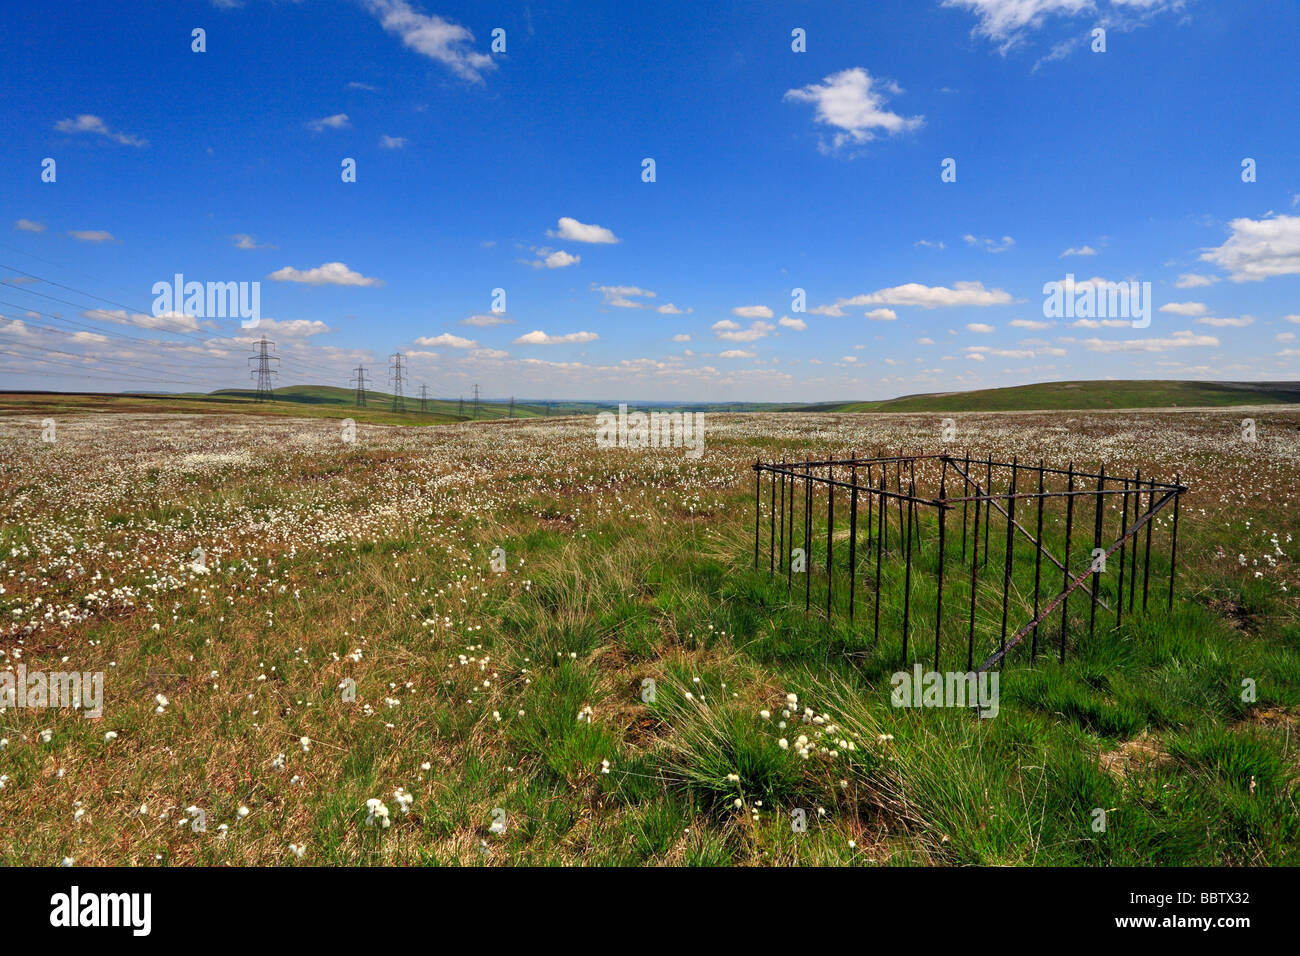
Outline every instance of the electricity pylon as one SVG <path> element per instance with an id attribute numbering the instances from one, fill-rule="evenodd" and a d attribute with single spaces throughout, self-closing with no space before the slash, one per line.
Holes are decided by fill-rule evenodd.
<path id="1" fill-rule="evenodd" d="M 425 413 L 427 409 L 428 396 L 427 395 L 427 385 L 423 384 L 420 387 L 420 409 L 421 413 Z"/>
<path id="2" fill-rule="evenodd" d="M 359 366 L 354 370 L 355 375 L 349 384 L 354 384 L 356 388 L 356 407 L 366 407 L 366 401 L 365 391 L 366 385 L 366 370 L 363 366 Z"/>
<path id="3" fill-rule="evenodd" d="M 476 421 L 478 419 L 479 407 L 480 387 L 476 383 L 473 387 L 473 417 Z"/>
<path id="4" fill-rule="evenodd" d="M 272 369 L 270 362 L 280 362 L 279 358 L 272 355 L 268 352 L 268 348 L 275 346 L 263 336 L 257 344 L 259 350 L 247 360 L 251 362 L 257 361 L 257 366 L 250 370 L 250 377 L 256 377 L 256 393 L 255 400 L 259 402 L 273 400 L 272 376 L 278 375 L 278 370 Z"/>
<path id="5" fill-rule="evenodd" d="M 400 351 L 391 356 L 391 364 L 389 370 L 389 378 L 393 388 L 393 396 L 392 411 L 405 411 L 402 374 L 402 355 Z"/>

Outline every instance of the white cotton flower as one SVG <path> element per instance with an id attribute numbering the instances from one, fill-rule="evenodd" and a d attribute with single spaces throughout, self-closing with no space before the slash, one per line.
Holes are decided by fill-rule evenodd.
<path id="1" fill-rule="evenodd" d="M 778 745 L 782 750 L 788 749 L 789 743 L 786 738 L 782 738 L 778 740 Z"/>
<path id="2" fill-rule="evenodd" d="M 304 753 L 310 751 L 311 743 L 309 736 L 302 736 L 300 739 L 300 744 L 301 748 Z"/>
<path id="3" fill-rule="evenodd" d="M 40 731 L 39 738 L 42 743 L 51 743 L 53 732 L 51 729 L 47 729 Z"/>
<path id="4" fill-rule="evenodd" d="M 250 811 L 248 807 L 243 805 L 239 805 L 237 812 L 237 816 L 241 819 L 245 818 L 249 815 Z"/>
<path id="5" fill-rule="evenodd" d="M 771 715 L 770 711 L 765 709 L 760 711 L 760 718 L 766 721 L 770 719 Z"/>
<path id="6" fill-rule="evenodd" d="M 118 737 L 118 732 L 110 730 L 104 734 L 104 738 L 105 742 L 110 742 Z"/>
<path id="7" fill-rule="evenodd" d="M 366 825 L 375 826 L 381 829 L 388 829 L 391 825 L 388 808 L 378 798 L 370 798 L 366 803 L 368 814 L 365 821 Z"/>

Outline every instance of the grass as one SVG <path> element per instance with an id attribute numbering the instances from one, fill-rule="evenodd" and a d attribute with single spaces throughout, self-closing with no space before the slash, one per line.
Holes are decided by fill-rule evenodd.
<path id="1" fill-rule="evenodd" d="M 1000 714 L 982 720 L 963 710 L 891 707 L 889 674 L 901 665 L 898 561 L 884 563 L 883 639 L 873 644 L 867 622 L 825 621 L 815 587 L 808 617 L 779 580 L 753 570 L 752 459 L 824 450 L 824 418 L 760 415 L 714 419 L 705 456 L 694 462 L 673 451 L 593 453 L 589 419 L 370 430 L 348 448 L 320 420 L 233 416 L 181 419 L 135 414 L 71 416 L 54 448 L 35 442 L 27 419 L 2 424 L 4 511 L 0 666 L 105 671 L 105 717 L 13 708 L 0 713 L 0 862 L 162 865 L 547 865 L 1294 865 L 1300 861 L 1296 720 L 1300 712 L 1300 628 L 1290 536 L 1295 534 L 1296 414 L 1261 415 L 1259 446 L 1229 445 L 1234 415 L 1150 417 L 1134 425 L 1110 416 L 987 416 L 968 425 L 973 448 L 1029 456 L 1051 438 L 1055 454 L 1166 477 L 1179 470 L 1192 488 L 1181 512 L 1179 600 L 1087 632 L 1082 600 L 1071 618 L 1067 662 L 1015 652 L 1000 674 Z M 930 422 L 845 416 L 835 443 L 863 447 L 919 444 Z M 937 556 L 921 547 L 914 582 L 917 633 L 931 632 L 926 584 Z M 1028 609 L 1027 563 L 1017 566 L 1013 621 Z M 391 828 L 366 825 L 369 798 L 386 802 Z M 80 608 L 67 626 L 41 624 L 46 609 Z M 811 567 L 823 567 L 824 526 L 816 526 Z M 206 573 L 187 568 L 192 547 L 208 550 Z M 206 831 L 189 826 L 189 806 L 205 811 Z M 965 584 L 954 576 L 945 595 L 959 605 Z M 492 549 L 505 550 L 506 572 L 493 572 Z M 415 798 L 402 813 L 395 790 Z"/>

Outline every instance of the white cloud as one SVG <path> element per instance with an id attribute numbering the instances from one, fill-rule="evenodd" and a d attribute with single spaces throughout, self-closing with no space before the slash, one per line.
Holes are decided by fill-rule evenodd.
<path id="1" fill-rule="evenodd" d="M 475 327 L 488 327 L 506 324 L 511 324 L 515 321 L 502 314 L 496 313 L 488 313 L 486 314 L 474 314 L 460 321 L 458 324 Z"/>
<path id="2" fill-rule="evenodd" d="M 1015 242 L 1011 236 L 1004 236 L 1000 241 L 985 237 L 978 237 L 972 234 L 965 234 L 962 239 L 970 246 L 994 254 L 1013 248 Z"/>
<path id="3" fill-rule="evenodd" d="M 629 285 L 615 286 L 600 286 L 593 283 L 591 288 L 602 293 L 606 305 L 622 308 L 645 308 L 649 303 L 636 301 L 637 298 L 656 298 L 656 292 Z"/>
<path id="4" fill-rule="evenodd" d="M 827 76 L 821 84 L 811 84 L 800 89 L 790 89 L 785 94 L 784 99 L 815 104 L 815 121 L 832 127 L 839 131 L 834 134 L 828 146 L 824 140 L 820 147 L 825 152 L 837 151 L 849 143 L 862 144 L 875 139 L 877 129 L 891 135 L 919 128 L 924 122 L 923 116 L 905 117 L 885 109 L 886 94 L 895 95 L 904 92 L 895 83 L 874 80 L 863 67 L 855 67 Z"/>
<path id="5" fill-rule="evenodd" d="M 751 358 L 755 357 L 755 353 L 751 351 L 735 349 L 737 350 L 729 350 L 719 353 L 719 358 L 730 359 L 734 359 Z"/>
<path id="6" fill-rule="evenodd" d="M 1274 276 L 1300 274 L 1300 217 L 1279 215 L 1274 217 L 1257 220 L 1240 218 L 1230 221 L 1232 235 L 1225 243 L 1202 254 L 1200 258 L 1229 271 L 1231 280 L 1235 282 L 1255 281 Z"/>
<path id="7" fill-rule="evenodd" d="M 871 320 L 880 321 L 893 321 L 897 319 L 897 314 L 894 310 L 887 308 L 877 308 L 864 313 L 864 317 Z"/>
<path id="8" fill-rule="evenodd" d="M 552 252 L 546 252 L 538 251 L 545 256 L 539 264 L 543 264 L 547 269 L 563 268 L 580 263 L 580 256 L 572 255 L 563 250 L 557 250 Z"/>
<path id="9" fill-rule="evenodd" d="M 974 333 L 984 334 L 988 334 L 995 331 L 994 327 L 990 325 L 982 323 L 969 323 L 965 326 L 967 330 Z"/>
<path id="10" fill-rule="evenodd" d="M 761 320 L 755 320 L 748 329 L 739 329 L 735 327 L 735 323 L 730 323 L 726 326 L 716 322 L 713 328 L 717 331 L 718 339 L 735 342 L 752 342 L 767 336 L 777 327 L 772 324 Z"/>
<path id="11" fill-rule="evenodd" d="M 67 119 L 57 122 L 54 127 L 57 131 L 67 133 L 88 133 L 103 136 L 120 144 L 141 147 L 148 146 L 147 141 L 135 136 L 111 130 L 100 117 L 89 114 L 82 114 L 73 119 Z"/>
<path id="12" fill-rule="evenodd" d="M 242 250 L 273 249 L 277 246 L 266 244 L 258 244 L 253 236 L 246 234 L 234 234 L 228 237 L 234 241 L 234 247 Z"/>
<path id="13" fill-rule="evenodd" d="M 1158 311 L 1185 316 L 1203 315 L 1207 310 L 1207 306 L 1202 303 L 1189 301 L 1182 303 L 1172 302 L 1161 306 Z"/>
<path id="14" fill-rule="evenodd" d="M 1184 347 L 1216 347 L 1221 345 L 1217 337 L 1205 335 L 1199 335 L 1187 330 L 1174 332 L 1169 338 L 1154 338 L 1119 341 L 1107 341 L 1094 338 L 1082 341 L 1084 345 L 1089 351 L 1106 353 L 1125 352 L 1161 352 Z"/>
<path id="15" fill-rule="evenodd" d="M 13 229 L 17 230 L 38 233 L 43 232 L 47 229 L 44 224 L 23 218 L 15 221 Z"/>
<path id="16" fill-rule="evenodd" d="M 199 330 L 198 321 L 193 317 L 183 313 L 171 312 L 156 315 L 145 313 L 128 313 L 124 310 L 110 310 L 95 309 L 83 312 L 85 318 L 148 329 L 167 331 L 194 332 Z"/>
<path id="17" fill-rule="evenodd" d="M 807 324 L 805 320 L 784 316 L 779 319 L 778 325 L 788 328 L 799 331 L 807 330 Z"/>
<path id="18" fill-rule="evenodd" d="M 665 314 L 678 315 L 683 314 L 683 310 L 671 302 L 657 307 L 656 311 L 661 314 Z"/>
<path id="19" fill-rule="evenodd" d="M 448 333 L 444 333 L 433 337 L 425 336 L 414 339 L 416 344 L 429 347 L 445 347 L 461 349 L 475 348 L 478 342 Z"/>
<path id="20" fill-rule="evenodd" d="M 1176 287 L 1181 289 L 1202 287 L 1211 285 L 1219 281 L 1218 277 L 1192 273 L 1185 273 L 1179 275 L 1175 283 Z"/>
<path id="21" fill-rule="evenodd" d="M 976 15 L 979 21 L 973 32 L 998 42 L 1004 52 L 1018 41 L 1024 31 L 1040 27 L 1048 16 L 1057 14 L 1071 16 L 1094 10 L 1093 0 L 944 0 L 943 6 L 967 9 Z"/>
<path id="22" fill-rule="evenodd" d="M 766 306 L 760 305 L 734 307 L 731 311 L 733 314 L 743 318 L 770 318 L 774 315 L 772 309 Z"/>
<path id="23" fill-rule="evenodd" d="M 77 240 L 97 243 L 117 241 L 113 235 L 107 230 L 70 230 L 68 234 Z"/>
<path id="24" fill-rule="evenodd" d="M 340 113 L 307 122 L 307 127 L 317 132 L 327 129 L 341 129 L 346 128 L 350 125 L 348 116 L 344 113 Z"/>
<path id="25" fill-rule="evenodd" d="M 468 45 L 474 40 L 473 34 L 466 28 L 437 16 L 417 13 L 406 0 L 364 0 L 366 8 L 376 17 L 387 32 L 399 36 L 407 47 L 446 66 L 459 76 L 472 82 L 483 83 L 482 74 L 497 67 L 490 55 L 471 50 Z"/>
<path id="26" fill-rule="evenodd" d="M 1035 330 L 1041 330 L 1051 327 L 1052 323 L 1044 321 L 1020 319 L 1014 319 L 1009 324 L 1011 327 Z"/>
<path id="27" fill-rule="evenodd" d="M 945 247 L 945 243 L 941 240 L 937 241 L 923 240 L 918 240 L 913 245 L 919 247 L 936 248 L 942 251 Z"/>
<path id="28" fill-rule="evenodd" d="M 305 270 L 300 270 L 287 266 L 269 274 L 267 278 L 275 281 L 292 282 L 310 285 L 368 286 L 383 286 L 383 280 L 367 277 L 350 269 L 343 262 L 329 262 L 320 266 Z"/>
<path id="29" fill-rule="evenodd" d="M 1071 323 L 1071 327 L 1096 329 L 1097 328 L 1130 328 L 1132 325 L 1132 319 L 1105 319 L 1101 320 L 1084 318 L 1085 319 L 1079 319 Z"/>
<path id="30" fill-rule="evenodd" d="M 1247 327 L 1254 323 L 1255 319 L 1251 316 L 1243 316 L 1239 317 L 1207 317 L 1198 319 L 1198 324 L 1202 324 L 1214 327 L 1223 327 L 1238 328 Z"/>
<path id="31" fill-rule="evenodd" d="M 691 335 L 684 333 L 679 333 L 672 336 L 672 341 L 677 342 L 691 342 Z"/>
<path id="32" fill-rule="evenodd" d="M 594 224 L 584 224 L 570 217 L 560 217 L 557 230 L 548 231 L 548 235 L 554 238 L 593 244 L 614 244 L 620 241 L 610 229 Z"/>
<path id="33" fill-rule="evenodd" d="M 910 283 L 847 299 L 838 300 L 834 306 L 823 308 L 841 309 L 846 306 L 892 305 L 897 306 L 914 306 L 924 308 L 967 306 L 989 306 L 1010 304 L 1014 301 L 1010 294 L 1000 289 L 985 289 L 982 282 L 956 282 L 953 288 L 939 286 L 930 287 L 917 283 Z"/>
<path id="34" fill-rule="evenodd" d="M 308 337 L 333 331 L 325 322 L 317 320 L 276 320 L 262 317 L 257 326 L 259 333 L 268 332 L 287 337 Z"/>
<path id="35" fill-rule="evenodd" d="M 1067 249 L 1061 254 L 1060 258 L 1072 256 L 1093 256 L 1098 253 L 1094 248 L 1088 245 L 1078 247 L 1074 247 Z"/>
<path id="36" fill-rule="evenodd" d="M 396 137 L 385 134 L 380 137 L 379 146 L 385 149 L 399 149 L 404 147 L 409 141 L 403 137 Z"/>
<path id="37" fill-rule="evenodd" d="M 585 331 L 556 336 L 549 335 L 542 330 L 535 330 L 513 340 L 513 344 L 532 345 L 571 344 L 590 342 L 600 338 L 596 333 Z"/>
<path id="38" fill-rule="evenodd" d="M 1300 324 L 1300 314 L 1290 314 L 1282 317 L 1283 320 L 1293 323 Z"/>

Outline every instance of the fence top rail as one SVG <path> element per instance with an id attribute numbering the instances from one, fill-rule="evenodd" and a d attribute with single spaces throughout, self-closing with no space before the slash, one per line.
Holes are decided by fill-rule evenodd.
<path id="1" fill-rule="evenodd" d="M 984 483 L 969 475 L 957 465 L 965 459 L 955 459 L 945 455 L 925 455 L 891 458 L 830 460 L 821 462 L 799 461 L 772 463 L 756 462 L 751 468 L 757 474 L 768 473 L 850 490 L 856 489 L 861 493 L 943 507 L 952 507 L 963 502 L 1047 498 L 1086 497 L 1101 495 L 1141 496 L 1160 492 L 1181 494 L 1190 490 L 1186 485 L 1143 479 L 1140 483 L 1120 475 L 1061 470 L 1026 464 L 1014 465 L 1029 475 L 1039 472 L 1062 475 L 1072 474 L 1078 480 L 1107 478 L 1115 483 L 1113 487 L 1101 488 L 1076 487 L 1072 490 L 1059 490 L 1014 492 L 991 490 L 981 494 Z M 953 481 L 968 480 L 977 492 L 973 495 L 933 497 L 890 491 L 885 487 L 830 477 L 829 469 L 837 466 L 847 469 L 858 469 L 876 464 L 914 461 L 922 459 L 942 460 L 953 465 L 956 476 Z M 1013 467 L 1013 463 L 991 462 L 994 467 Z M 828 474 L 818 474 L 812 469 L 826 469 Z"/>

